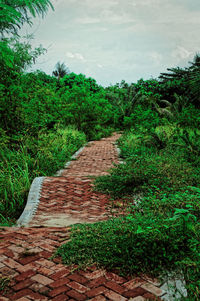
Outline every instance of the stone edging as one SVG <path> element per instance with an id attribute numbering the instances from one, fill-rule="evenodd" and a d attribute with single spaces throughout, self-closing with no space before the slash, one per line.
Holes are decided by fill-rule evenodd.
<path id="1" fill-rule="evenodd" d="M 23 212 L 20 217 L 17 221 L 16 225 L 19 226 L 26 226 L 31 220 L 36 211 L 40 201 L 40 194 L 42 187 L 43 182 L 45 178 L 46 177 L 36 177 L 33 181 L 30 188 L 28 196 L 27 203 L 25 207 Z"/>
<path id="2" fill-rule="evenodd" d="M 69 168 L 69 166 L 73 160 L 74 159 L 78 158 L 77 157 L 83 150 L 88 144 L 87 142 L 86 144 L 77 151 L 71 156 L 71 158 L 64 166 L 65 170 L 68 166 Z M 64 169 L 60 169 L 62 170 L 57 171 L 55 175 L 55 176 L 59 177 L 57 176 L 61 176 L 64 171 Z"/>

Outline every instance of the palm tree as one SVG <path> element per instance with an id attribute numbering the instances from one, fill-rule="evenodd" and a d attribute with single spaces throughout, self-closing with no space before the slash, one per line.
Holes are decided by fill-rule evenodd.
<path id="1" fill-rule="evenodd" d="M 63 63 L 57 62 L 56 66 L 54 67 L 57 68 L 53 71 L 53 75 L 58 78 L 59 81 L 61 77 L 62 78 L 66 75 L 70 73 L 70 71 L 67 66 Z"/>
<path id="2" fill-rule="evenodd" d="M 35 17 L 40 14 L 43 17 L 50 7 L 51 8 L 53 9 L 53 5 L 51 4 L 50 0 L 28 0 L 30 1 L 24 0 L 1 0 L 0 3 L 0 10 L 1 14 L 0 23 L 0 31 L 3 36 L 4 31 L 5 32 L 10 33 L 8 32 L 16 33 L 21 27 L 24 23 L 28 23 L 30 25 L 32 24 L 30 16 Z"/>

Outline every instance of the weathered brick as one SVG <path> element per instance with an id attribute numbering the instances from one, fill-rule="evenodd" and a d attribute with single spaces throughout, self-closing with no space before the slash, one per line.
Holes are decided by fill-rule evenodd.
<path id="1" fill-rule="evenodd" d="M 10 300 L 17 300 L 23 297 L 25 297 L 33 293 L 32 292 L 30 289 L 23 289 L 25 290 L 21 290 L 13 295 L 13 296 L 10 297 Z"/>
<path id="2" fill-rule="evenodd" d="M 15 278 L 17 282 L 18 281 L 22 281 L 28 279 L 26 278 L 30 278 L 30 277 L 35 275 L 36 273 L 36 272 L 32 270 L 29 270 L 20 274 Z"/>
<path id="3" fill-rule="evenodd" d="M 38 273 L 43 274 L 45 276 L 49 276 L 53 274 L 54 272 L 52 270 L 45 267 L 41 267 L 38 269 Z"/>
<path id="4" fill-rule="evenodd" d="M 106 276 L 107 279 L 117 283 L 120 284 L 124 283 L 126 280 L 125 278 L 121 277 L 118 275 L 110 272 L 106 272 L 105 276 Z"/>
<path id="5" fill-rule="evenodd" d="M 37 274 L 34 276 L 30 278 L 35 281 L 44 285 L 48 285 L 52 283 L 54 281 L 51 279 L 47 278 L 47 277 L 40 274 Z"/>
<path id="6" fill-rule="evenodd" d="M 137 296 L 139 297 L 136 297 L 130 300 L 135 301 L 145 301 L 147 299 L 141 296 Z"/>
<path id="7" fill-rule="evenodd" d="M 87 296 L 91 298 L 92 297 L 94 297 L 101 294 L 105 293 L 108 289 L 103 286 L 99 286 L 101 287 L 94 288 L 87 292 L 86 293 Z"/>
<path id="8" fill-rule="evenodd" d="M 67 286 L 79 292 L 80 293 L 84 293 L 89 290 L 89 289 L 81 284 L 78 283 L 74 281 L 69 283 L 68 282 Z"/>
<path id="9" fill-rule="evenodd" d="M 120 295 L 110 290 L 106 292 L 105 291 L 104 295 L 111 300 L 116 301 L 126 301 L 127 299 Z"/>
<path id="10" fill-rule="evenodd" d="M 84 284 L 88 281 L 85 277 L 78 275 L 80 274 L 75 273 L 70 275 L 69 274 L 68 278 L 82 284 Z"/>
<path id="11" fill-rule="evenodd" d="M 106 282 L 106 278 L 103 276 L 100 277 L 92 280 L 86 285 L 91 288 L 99 286 L 105 283 Z"/>
<path id="12" fill-rule="evenodd" d="M 58 287 L 49 292 L 49 296 L 52 297 L 54 297 L 62 293 L 66 292 L 70 290 L 67 286 L 63 285 L 63 286 Z"/>
<path id="13" fill-rule="evenodd" d="M 67 294 L 68 296 L 73 298 L 78 301 L 83 301 L 87 299 L 87 297 L 83 294 L 81 294 L 74 290 L 71 290 L 67 292 Z"/>
<path id="14" fill-rule="evenodd" d="M 50 300 L 55 301 L 64 301 L 69 300 L 69 297 L 63 294 L 61 294 L 57 296 Z"/>
<path id="15" fill-rule="evenodd" d="M 110 289 L 120 294 L 122 294 L 125 290 L 125 288 L 116 283 L 112 281 L 109 281 L 105 283 L 105 286 Z"/>
<path id="16" fill-rule="evenodd" d="M 137 288 L 130 290 L 127 291 L 122 294 L 126 297 L 135 297 L 144 295 L 146 292 L 146 290 L 142 289 L 144 288 L 138 287 Z"/>
<path id="17" fill-rule="evenodd" d="M 6 258 L 8 259 L 4 260 L 4 264 L 9 267 L 13 269 L 18 269 L 22 267 L 23 266 L 14 260 L 10 258 Z"/>
<path id="18" fill-rule="evenodd" d="M 142 279 L 137 277 L 138 278 L 135 278 L 123 284 L 123 286 L 124 286 L 128 289 L 130 290 L 140 286 L 146 282 Z"/>
<path id="19" fill-rule="evenodd" d="M 61 278 L 70 274 L 70 270 L 66 268 L 67 269 L 63 269 L 51 275 L 50 278 L 55 280 Z"/>
<path id="20" fill-rule="evenodd" d="M 152 300 L 157 301 L 162 300 L 160 298 L 150 293 L 146 293 L 142 296 L 146 299 L 144 300 Z"/>
<path id="21" fill-rule="evenodd" d="M 95 297 L 91 299 L 89 300 L 91 301 L 106 301 L 106 299 L 103 295 L 99 295 Z"/>
<path id="22" fill-rule="evenodd" d="M 140 286 L 149 292 L 155 295 L 156 296 L 160 297 L 161 296 L 165 293 L 164 291 L 150 283 L 146 283 L 142 285 L 143 286 Z"/>
<path id="23" fill-rule="evenodd" d="M 104 270 L 97 270 L 91 273 L 85 273 L 85 277 L 91 280 L 96 279 L 100 277 L 104 276 L 105 272 Z"/>
<path id="24" fill-rule="evenodd" d="M 41 257 L 37 254 L 35 255 L 23 257 L 19 259 L 18 260 L 20 264 L 25 265 L 37 260 L 38 259 Z"/>
<path id="25" fill-rule="evenodd" d="M 14 286 L 12 288 L 16 291 L 18 291 L 26 288 L 30 286 L 33 282 L 33 281 L 29 279 L 25 279 L 27 280 L 24 280 L 20 282 Z"/>
<path id="26" fill-rule="evenodd" d="M 68 278 L 62 278 L 56 281 L 52 281 L 52 283 L 50 283 L 50 285 L 52 288 L 56 288 L 61 286 L 64 285 L 68 284 L 70 281 Z"/>

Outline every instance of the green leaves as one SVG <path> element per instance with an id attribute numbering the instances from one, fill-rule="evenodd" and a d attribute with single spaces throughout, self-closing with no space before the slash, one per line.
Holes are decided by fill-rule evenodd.
<path id="1" fill-rule="evenodd" d="M 51 4 L 50 0 L 0 0 L 0 31 L 3 35 L 4 32 L 9 32 L 16 33 L 19 28 L 26 22 L 31 25 L 31 21 L 29 16 L 29 14 L 35 17 L 38 15 L 44 16 L 44 15 L 47 11 L 49 8 L 53 9 L 53 5 Z"/>

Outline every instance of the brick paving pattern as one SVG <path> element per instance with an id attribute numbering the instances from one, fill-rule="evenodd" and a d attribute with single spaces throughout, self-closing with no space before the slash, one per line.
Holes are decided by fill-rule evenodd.
<path id="1" fill-rule="evenodd" d="M 50 177 L 46 178 L 43 184 L 39 206 L 35 216 L 26 228 L 13 227 L 0 229 L 0 290 L 0 301 L 13 300 L 25 301 L 32 300 L 52 300 L 56 301 L 75 300 L 81 300 L 104 301 L 108 300 L 119 301 L 132 300 L 136 301 L 149 300 L 159 300 L 164 292 L 159 288 L 161 284 L 157 280 L 137 277 L 133 279 L 129 277 L 124 278 L 117 275 L 117 274 L 98 269 L 94 266 L 85 271 L 77 271 L 75 267 L 67 267 L 62 264 L 60 258 L 51 259 L 51 257 L 58 246 L 66 242 L 69 238 L 69 225 L 78 222 L 93 222 L 107 219 L 109 215 L 109 199 L 106 195 L 92 191 L 92 179 L 88 176 L 94 176 L 107 174 L 107 170 L 111 167 L 113 163 L 118 163 L 118 158 L 116 149 L 114 145 L 115 141 L 120 137 L 116 134 L 111 137 L 90 143 L 69 166 L 65 169 L 60 177 Z"/>

